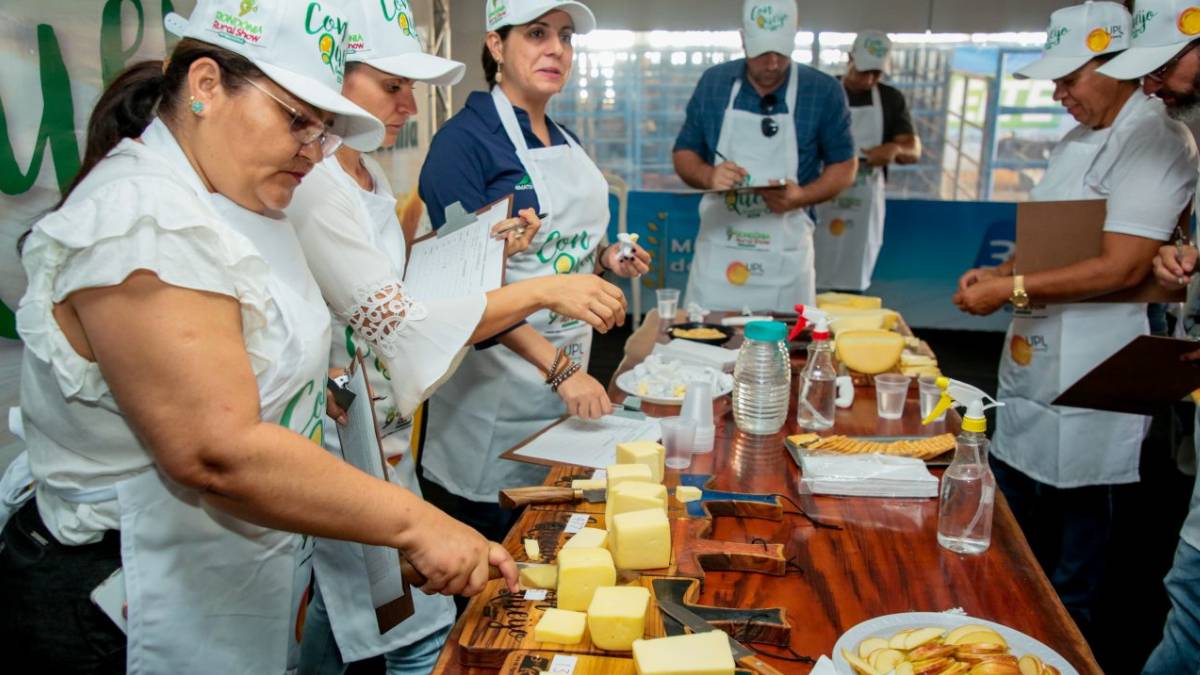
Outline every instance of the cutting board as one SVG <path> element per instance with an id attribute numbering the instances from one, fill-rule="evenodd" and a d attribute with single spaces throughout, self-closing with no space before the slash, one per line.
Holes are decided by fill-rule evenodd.
<path id="1" fill-rule="evenodd" d="M 557 487 L 571 487 L 572 481 L 591 478 L 594 470 L 586 467 L 568 466 L 554 466 L 551 470 L 544 485 Z M 581 501 L 576 503 L 534 505 L 528 508 L 545 511 L 562 511 L 595 514 L 603 514 L 605 510 L 605 503 L 601 502 L 595 503 Z M 684 516 L 685 505 L 672 498 L 668 499 L 668 515 L 673 516 Z M 678 472 L 668 471 L 664 477 L 663 483 L 670 489 L 678 486 Z"/>
<path id="2" fill-rule="evenodd" d="M 568 673 L 575 675 L 636 675 L 636 669 L 632 658 L 625 658 L 583 655 L 566 655 L 543 651 L 519 651 L 510 654 L 499 671 L 501 675 L 534 675 Z M 738 669 L 736 675 L 753 675 L 750 671 Z M 555 662 L 557 656 L 559 661 Z"/>

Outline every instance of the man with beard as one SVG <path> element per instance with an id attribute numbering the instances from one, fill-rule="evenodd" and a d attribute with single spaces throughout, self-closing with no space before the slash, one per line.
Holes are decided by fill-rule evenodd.
<path id="1" fill-rule="evenodd" d="M 1200 52 L 1196 48 L 1200 35 L 1200 3 L 1192 0 L 1140 0 L 1135 7 L 1131 48 L 1099 70 L 1113 77 L 1126 78 L 1143 77 L 1143 91 L 1162 99 L 1170 116 L 1187 124 L 1200 120 Z M 1200 661 L 1200 484 L 1199 480 L 1194 490 L 1189 514 L 1182 529 L 1173 566 L 1164 581 L 1171 604 L 1162 639 L 1144 666 L 1143 675 L 1160 675 L 1197 672 Z M 1193 280 L 1197 262 L 1197 249 L 1193 246 L 1163 246 L 1153 264 L 1159 284 L 1171 289 L 1183 288 Z M 1196 308 L 1197 288 L 1192 287 L 1186 314 L 1192 316 Z M 1200 351 L 1190 356 L 1200 360 Z M 1200 432 L 1199 415 L 1196 430 Z"/>

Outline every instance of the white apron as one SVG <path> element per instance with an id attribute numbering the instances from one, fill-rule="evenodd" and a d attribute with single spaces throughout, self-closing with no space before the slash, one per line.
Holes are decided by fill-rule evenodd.
<path id="1" fill-rule="evenodd" d="M 1149 333 L 1146 304 L 1075 303 L 1015 310 L 1000 363 L 998 399 L 1007 405 L 998 409 L 993 449 L 995 456 L 1038 481 L 1059 488 L 1137 482 L 1141 444 L 1149 424 L 1149 417 L 1049 405 L 1058 395 L 1137 336 Z M 1030 196 L 1039 201 L 1107 198 L 1087 179 L 1096 158 L 1107 143 L 1115 141 L 1110 128 L 1076 141 L 1066 141 L 1056 149 L 1044 177 Z"/>
<path id="2" fill-rule="evenodd" d="M 345 663 L 367 659 L 414 643 L 454 623 L 455 611 L 453 600 L 447 596 L 428 595 L 412 587 L 414 615 L 383 634 L 380 633 L 364 558 L 363 544 L 322 538 L 317 540 L 315 559 L 316 575 L 338 648 Z M 352 328 L 335 319 L 335 338 L 331 350 L 330 367 L 347 368 L 356 349 L 364 351 L 369 382 L 376 396 L 387 395 L 385 399 L 376 403 L 376 415 L 380 426 L 384 451 L 389 460 L 388 479 L 420 497 L 411 447 L 412 419 L 404 419 L 396 405 L 389 382 L 392 377 L 404 377 L 403 373 L 389 373 L 382 360 L 374 357 L 365 341 L 355 340 Z M 335 159 L 329 159 L 328 166 L 357 198 L 371 222 L 367 228 L 372 244 L 384 252 L 402 275 L 406 262 L 406 250 L 402 230 L 395 210 L 396 198 L 363 190 Z M 326 418 L 327 431 L 324 445 L 340 457 L 340 445 L 335 423 Z M 381 177 L 373 176 L 378 184 Z"/>
<path id="3" fill-rule="evenodd" d="M 427 438 L 422 464 L 426 476 L 456 495 L 478 502 L 495 503 L 501 488 L 541 484 L 546 472 L 544 467 L 497 459 L 500 454 L 548 425 L 566 412 L 562 400 L 545 383 L 541 371 L 507 348 L 500 346 L 469 353 L 458 373 L 431 398 Z M 505 129 L 533 183 L 541 210 L 549 215 L 527 251 L 508 259 L 507 283 L 554 274 L 593 273 L 600 245 L 606 233 L 609 216 L 607 183 L 597 166 L 567 132 L 561 130 L 567 144 L 534 149 L 528 147 L 512 106 L 498 86 L 492 95 Z M 587 370 L 593 331 L 586 322 L 566 319 L 544 309 L 527 320 L 531 326 Z"/>
<path id="4" fill-rule="evenodd" d="M 796 303 L 812 304 L 815 300 L 813 249 L 813 222 L 804 208 L 781 215 L 771 213 L 762 197 L 746 191 L 704 195 L 700 207 L 700 227 L 685 298 L 710 310 L 770 310 L 792 312 Z M 717 144 L 718 153 L 748 170 L 752 183 L 765 183 L 769 180 L 795 179 L 799 157 L 794 115 L 798 101 L 798 69 L 793 63 L 786 95 L 788 112 L 769 116 L 733 108 L 743 81 L 735 80 Z M 769 117 L 777 123 L 780 132 L 768 139 L 762 132 L 763 120 Z"/>
<path id="5" fill-rule="evenodd" d="M 815 262 L 817 288 L 861 291 L 868 289 L 883 241 L 886 200 L 886 186 L 883 167 L 871 167 L 861 161 L 854 184 L 832 200 L 816 207 Z M 852 135 L 860 157 L 864 150 L 880 146 L 884 141 L 884 117 L 878 86 L 871 89 L 872 106 L 851 107 Z"/>

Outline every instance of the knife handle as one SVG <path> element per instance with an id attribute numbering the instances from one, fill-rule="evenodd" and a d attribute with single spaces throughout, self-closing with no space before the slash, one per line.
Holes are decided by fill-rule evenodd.
<path id="1" fill-rule="evenodd" d="M 509 510 L 528 505 L 537 504 L 570 503 L 582 499 L 582 491 L 567 487 L 537 486 L 533 487 L 506 489 L 500 491 L 499 502 L 501 507 Z"/>
<path id="2" fill-rule="evenodd" d="M 738 665 L 749 669 L 761 675 L 782 675 L 781 671 L 768 664 L 757 656 L 752 654 L 737 661 Z"/>

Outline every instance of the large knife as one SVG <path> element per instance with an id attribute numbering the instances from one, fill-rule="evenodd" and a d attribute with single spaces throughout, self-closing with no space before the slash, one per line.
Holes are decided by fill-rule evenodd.
<path id="1" fill-rule="evenodd" d="M 728 639 L 733 657 L 738 665 L 752 670 L 763 675 L 782 675 L 782 673 L 758 657 L 756 653 L 749 649 L 720 629 L 710 624 L 702 618 L 670 597 L 656 594 L 656 601 L 661 611 L 690 629 L 695 633 L 701 633 L 715 631 L 722 632 Z"/>
<path id="2" fill-rule="evenodd" d="M 540 486 L 530 487 L 505 489 L 500 491 L 499 502 L 501 507 L 509 510 L 529 505 L 540 504 L 573 503 L 583 501 L 594 503 L 604 503 L 606 499 L 606 488 L 586 489 L 576 489 L 568 487 Z"/>

